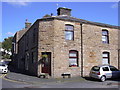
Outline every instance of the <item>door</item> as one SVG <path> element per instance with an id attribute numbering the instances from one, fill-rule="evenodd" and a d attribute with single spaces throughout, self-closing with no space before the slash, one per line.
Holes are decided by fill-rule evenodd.
<path id="1" fill-rule="evenodd" d="M 116 68 L 114 66 L 110 66 L 110 69 L 112 73 L 112 78 L 118 78 L 120 74 L 120 71 Z"/>
<path id="2" fill-rule="evenodd" d="M 103 68 L 102 66 L 103 72 L 103 73 L 106 77 L 107 78 L 111 78 L 112 76 L 112 72 L 110 71 L 108 66 L 104 66 Z"/>
<path id="3" fill-rule="evenodd" d="M 42 68 L 42 73 L 49 73 L 47 74 L 51 75 L 51 52 L 42 52 L 42 66 L 41 64 Z"/>

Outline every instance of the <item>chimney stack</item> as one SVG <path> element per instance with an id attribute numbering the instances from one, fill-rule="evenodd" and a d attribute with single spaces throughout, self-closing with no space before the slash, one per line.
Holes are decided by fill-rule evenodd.
<path id="1" fill-rule="evenodd" d="M 29 28 L 31 26 L 31 22 L 30 24 L 26 18 L 25 27 L 25 29 Z"/>
<path id="2" fill-rule="evenodd" d="M 64 15 L 71 16 L 71 9 L 67 8 L 61 7 L 57 9 L 57 15 L 59 16 L 60 15 Z"/>

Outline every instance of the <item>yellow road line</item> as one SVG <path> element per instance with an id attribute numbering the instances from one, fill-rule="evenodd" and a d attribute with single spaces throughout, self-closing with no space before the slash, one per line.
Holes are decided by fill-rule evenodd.
<path id="1" fill-rule="evenodd" d="M 22 83 L 29 84 L 26 82 L 21 82 L 23 81 L 19 82 L 21 81 L 11 80 L 4 77 L 8 74 L 4 74 L 6 75 L 3 75 L 2 79 L 12 82 L 18 83 Z"/>
<path id="2" fill-rule="evenodd" d="M 2 78 L 7 74 L 4 74 L 0 76 L 0 78 Z"/>
<path id="3" fill-rule="evenodd" d="M 3 75 L 1 75 L 0 77 L 1 79 Z"/>

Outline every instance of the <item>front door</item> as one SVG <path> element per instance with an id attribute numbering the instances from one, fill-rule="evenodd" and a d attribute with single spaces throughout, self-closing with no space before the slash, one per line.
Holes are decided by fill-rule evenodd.
<path id="1" fill-rule="evenodd" d="M 51 52 L 42 52 L 42 73 L 49 73 L 47 74 L 51 75 Z"/>

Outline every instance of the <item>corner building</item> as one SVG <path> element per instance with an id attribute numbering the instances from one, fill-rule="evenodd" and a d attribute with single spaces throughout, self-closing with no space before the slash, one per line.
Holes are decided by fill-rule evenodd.
<path id="1" fill-rule="evenodd" d="M 58 16 L 52 16 L 46 17 L 36 20 L 34 24 L 28 29 L 20 39 L 18 42 L 18 52 L 16 61 L 15 65 L 20 69 L 25 71 L 33 75 L 38 76 L 42 73 L 48 73 L 50 77 L 55 78 L 62 78 L 61 74 L 66 73 L 70 73 L 71 77 L 82 76 L 88 76 L 90 71 L 91 67 L 95 65 L 108 64 L 118 67 L 119 67 L 119 63 L 118 52 L 119 51 L 118 44 L 118 26 L 116 26 L 100 23 L 93 22 L 81 19 L 76 18 L 71 16 L 71 9 L 59 7 L 57 11 L 58 11 Z"/>

